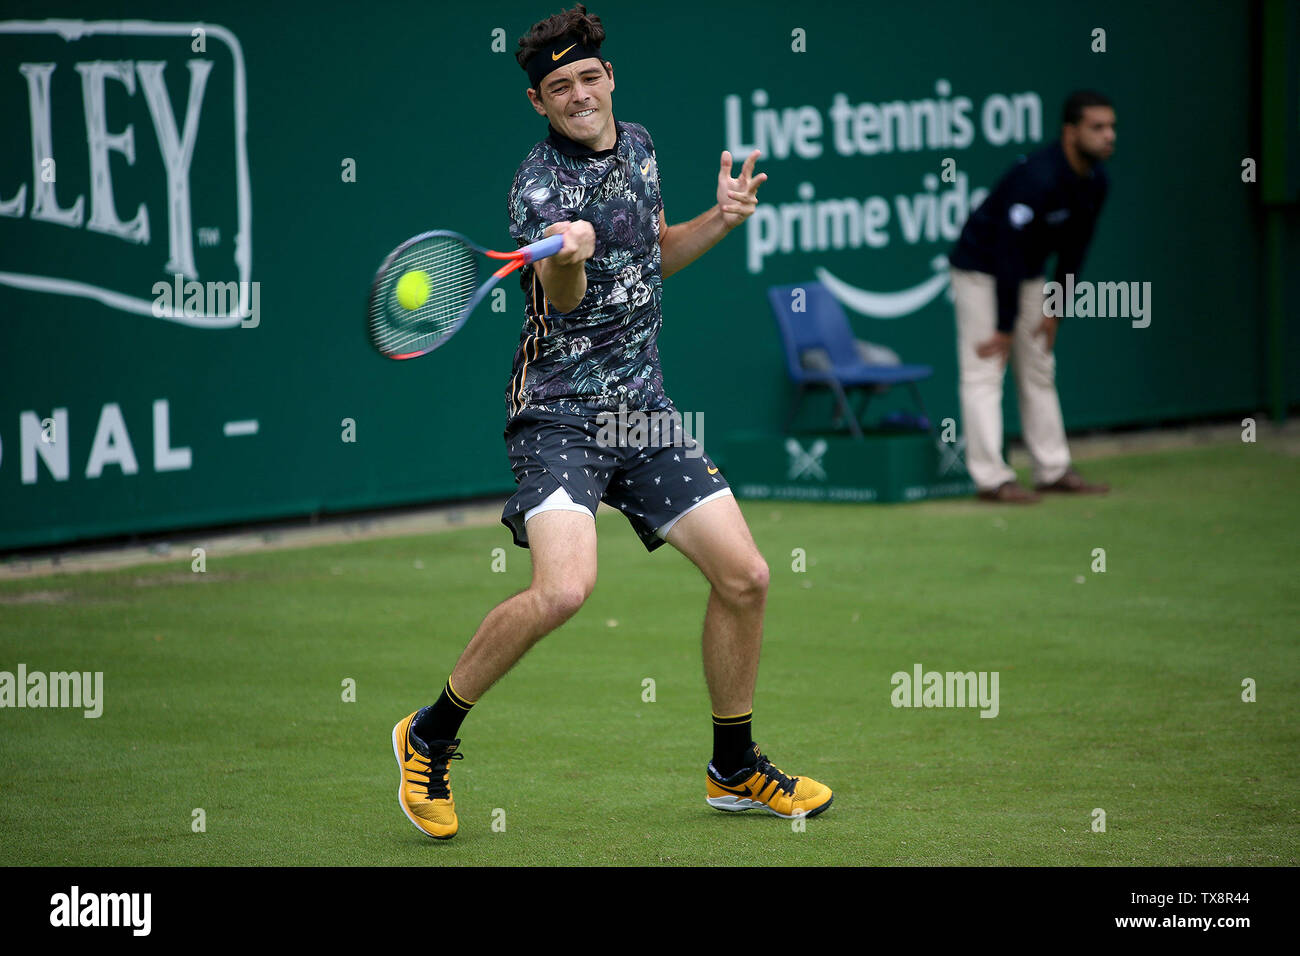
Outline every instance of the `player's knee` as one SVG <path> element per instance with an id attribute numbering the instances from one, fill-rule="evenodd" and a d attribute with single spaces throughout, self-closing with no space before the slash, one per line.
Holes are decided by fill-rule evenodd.
<path id="1" fill-rule="evenodd" d="M 761 555 L 755 554 L 754 556 L 731 571 L 721 589 L 723 598 L 733 605 L 748 606 L 764 603 L 767 594 L 770 578 L 769 567 Z"/>
<path id="2" fill-rule="evenodd" d="M 558 624 L 566 621 L 580 609 L 591 592 L 595 582 L 575 581 L 562 582 L 539 588 L 539 598 L 546 615 Z"/>

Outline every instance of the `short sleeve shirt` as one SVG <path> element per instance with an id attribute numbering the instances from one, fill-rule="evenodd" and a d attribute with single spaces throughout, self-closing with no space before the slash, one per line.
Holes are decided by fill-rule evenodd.
<path id="1" fill-rule="evenodd" d="M 545 228 L 554 222 L 585 220 L 593 225 L 596 253 L 586 262 L 587 292 L 578 306 L 566 314 L 555 311 L 531 265 L 523 267 L 520 279 L 524 302 L 524 323 L 506 394 L 508 420 L 526 409 L 589 417 L 602 411 L 663 409 L 671 406 L 665 395 L 656 340 L 661 324 L 661 267 L 659 221 L 663 206 L 653 142 L 644 126 L 616 121 L 617 140 L 612 150 L 594 151 L 550 129 L 550 136 L 535 145 L 518 168 L 507 200 L 511 234 L 520 247 L 542 239 Z"/>

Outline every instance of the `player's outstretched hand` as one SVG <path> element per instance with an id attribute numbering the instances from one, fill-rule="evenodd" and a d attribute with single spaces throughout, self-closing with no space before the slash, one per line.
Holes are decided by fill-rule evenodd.
<path id="1" fill-rule="evenodd" d="M 555 254 L 554 259 L 558 265 L 570 266 L 584 262 L 594 256 L 595 236 L 591 223 L 584 220 L 557 222 L 547 227 L 544 232 L 544 236 L 563 234 L 564 244 L 561 250 Z"/>
<path id="2" fill-rule="evenodd" d="M 757 203 L 756 193 L 759 187 L 767 178 L 767 173 L 762 173 L 755 177 L 753 173 L 755 162 L 761 154 L 756 148 L 745 160 L 739 178 L 732 178 L 733 159 L 729 151 L 724 150 L 721 155 L 721 166 L 718 179 L 717 201 L 726 226 L 729 230 L 740 224 L 753 213 Z"/>

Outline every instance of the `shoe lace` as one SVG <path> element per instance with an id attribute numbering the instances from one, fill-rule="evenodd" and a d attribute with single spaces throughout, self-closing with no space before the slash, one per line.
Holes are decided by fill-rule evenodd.
<path id="1" fill-rule="evenodd" d="M 766 756 L 760 756 L 759 760 L 753 769 L 757 772 L 763 774 L 765 778 L 776 782 L 780 790 L 787 794 L 793 795 L 797 783 L 800 778 L 787 775 L 773 764 Z"/>
<path id="2" fill-rule="evenodd" d="M 454 760 L 464 759 L 463 753 L 445 750 L 430 759 L 420 758 L 428 767 L 428 771 L 415 771 L 415 773 L 428 777 L 426 785 L 429 800 L 440 799 L 450 799 L 451 794 L 448 783 L 449 761 Z"/>

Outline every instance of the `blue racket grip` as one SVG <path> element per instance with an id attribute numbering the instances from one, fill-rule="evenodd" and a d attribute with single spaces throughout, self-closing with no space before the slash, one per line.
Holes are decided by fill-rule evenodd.
<path id="1" fill-rule="evenodd" d="M 559 252 L 563 246 L 563 234 L 557 234 L 538 241 L 522 248 L 523 262 L 526 264 L 549 257 Z"/>

